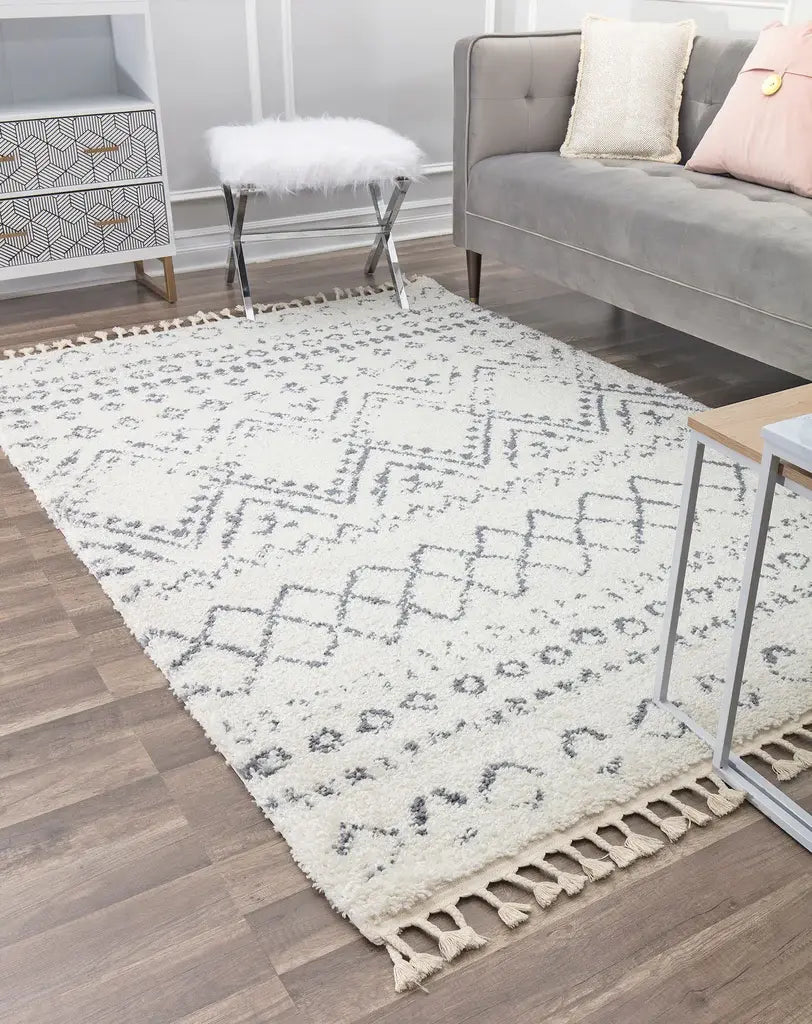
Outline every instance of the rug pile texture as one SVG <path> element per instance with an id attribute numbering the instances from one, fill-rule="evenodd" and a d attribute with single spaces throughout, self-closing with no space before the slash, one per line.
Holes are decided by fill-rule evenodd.
<path id="1" fill-rule="evenodd" d="M 315 886 L 370 939 L 387 946 L 400 990 L 416 984 L 462 951 L 483 944 L 456 904 L 475 893 L 508 925 L 679 837 L 687 827 L 733 809 L 741 797 L 707 775 L 707 748 L 650 700 L 682 476 L 686 418 L 695 403 L 461 300 L 427 278 L 410 285 L 411 312 L 401 313 L 387 292 L 279 309 L 251 323 L 236 317 L 196 317 L 191 325 L 74 347 L 67 344 L 0 363 L 0 441 L 70 545 L 108 593 L 140 643 L 281 834 Z M 812 523 L 808 502 L 778 494 L 738 722 L 739 736 L 784 778 L 808 764 Z M 713 725 L 730 640 L 754 485 L 750 473 L 713 455 L 705 466 L 674 674 L 674 694 L 704 725 Z M 437 955 L 415 951 L 401 933 L 414 924 L 437 941 Z M 487 887 L 498 879 L 512 884 L 516 900 L 501 899 Z M 645 831 L 628 824 L 634 810 L 656 827 Z"/>

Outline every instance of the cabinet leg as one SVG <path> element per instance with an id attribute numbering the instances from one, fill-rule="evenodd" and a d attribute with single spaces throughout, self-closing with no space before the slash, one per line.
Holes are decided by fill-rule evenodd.
<path id="1" fill-rule="evenodd" d="M 163 257 L 159 259 L 163 266 L 164 278 L 163 286 L 152 277 L 146 273 L 143 261 L 134 261 L 136 282 L 169 303 L 174 304 L 177 300 L 177 289 L 173 257 Z"/>

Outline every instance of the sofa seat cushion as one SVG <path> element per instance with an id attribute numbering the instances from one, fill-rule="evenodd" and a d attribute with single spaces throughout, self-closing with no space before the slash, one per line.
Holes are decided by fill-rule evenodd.
<path id="1" fill-rule="evenodd" d="M 481 161 L 471 169 L 466 206 L 467 214 L 536 234 L 553 241 L 804 326 L 812 326 L 812 200 L 750 183 L 688 171 L 684 166 L 636 161 L 563 159 L 559 154 L 546 152 L 494 156 Z"/>

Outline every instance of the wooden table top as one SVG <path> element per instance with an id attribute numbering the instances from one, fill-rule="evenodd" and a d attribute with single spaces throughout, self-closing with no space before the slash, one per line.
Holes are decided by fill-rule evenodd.
<path id="1" fill-rule="evenodd" d="M 711 410 L 690 416 L 688 422 L 690 427 L 699 434 L 705 436 L 751 460 L 760 463 L 763 449 L 762 428 L 768 424 L 806 414 L 812 413 L 812 383 L 780 392 Z M 812 490 L 812 475 L 797 468 L 787 466 L 784 472 L 784 476 Z"/>

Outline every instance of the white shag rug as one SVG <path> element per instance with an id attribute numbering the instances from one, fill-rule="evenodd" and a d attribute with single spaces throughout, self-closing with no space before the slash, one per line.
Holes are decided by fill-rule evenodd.
<path id="1" fill-rule="evenodd" d="M 316 887 L 369 938 L 389 949 L 399 990 L 413 986 L 449 959 L 484 942 L 467 924 L 456 903 L 472 893 L 489 903 L 508 928 L 525 921 L 534 901 L 543 906 L 663 845 L 622 817 L 637 810 L 670 840 L 740 803 L 741 796 L 705 778 L 707 749 L 649 700 L 681 484 L 686 419 L 693 402 L 468 303 L 425 278 L 410 285 L 411 312 L 402 313 L 387 292 L 276 310 L 252 323 L 228 316 L 194 317 L 190 326 L 76 347 L 61 345 L 0 364 L 0 442 L 70 544 L 113 600 L 136 637 L 280 832 Z M 759 755 L 785 778 L 809 763 L 809 704 L 812 519 L 808 503 L 780 493 L 776 505 L 739 719 L 739 740 L 781 741 Z M 752 475 L 714 455 L 706 465 L 675 670 L 675 694 L 707 725 L 713 724 L 729 643 L 752 498 Z M 400 932 L 414 924 L 436 939 L 440 957 L 413 951 Z M 517 899 L 506 903 L 486 887 L 508 879 Z"/>

